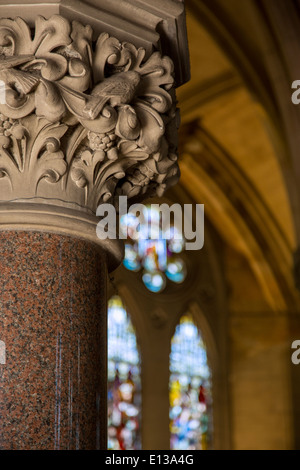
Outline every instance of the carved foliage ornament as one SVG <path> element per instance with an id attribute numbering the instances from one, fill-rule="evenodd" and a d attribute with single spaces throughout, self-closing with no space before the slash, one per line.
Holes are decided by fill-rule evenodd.
<path id="1" fill-rule="evenodd" d="M 92 40 L 92 29 L 77 22 L 72 23 L 60 16 L 56 15 L 47 20 L 37 16 L 34 32 L 22 19 L 0 19 L 0 82 L 2 86 L 0 104 L 0 199 L 10 199 L 42 197 L 73 202 L 94 211 L 101 202 L 113 202 L 118 195 L 136 196 L 157 194 L 161 195 L 167 186 L 176 182 L 179 175 L 177 163 L 177 125 L 172 61 L 156 52 L 146 59 L 144 50 L 129 43 L 123 43 L 103 32 L 94 44 Z"/>

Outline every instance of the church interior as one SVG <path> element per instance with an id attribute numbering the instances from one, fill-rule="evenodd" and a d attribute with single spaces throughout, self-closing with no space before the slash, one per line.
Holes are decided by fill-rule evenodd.
<path id="1" fill-rule="evenodd" d="M 181 124 L 179 130 L 179 163 L 181 174 L 179 183 L 165 193 L 163 201 L 173 204 L 205 204 L 205 243 L 200 251 L 186 251 L 181 254 L 187 272 L 184 281 L 176 285 L 169 280 L 162 292 L 150 292 L 143 283 L 141 271 L 131 272 L 124 265 L 112 273 L 109 294 L 121 298 L 134 326 L 141 356 L 141 440 L 143 449 L 166 449 L 170 444 L 170 434 L 184 432 L 176 420 L 170 418 L 172 395 L 170 388 L 171 346 L 180 319 L 188 315 L 197 327 L 206 348 L 211 377 L 211 383 L 208 426 L 203 425 L 196 444 L 188 438 L 188 418 L 181 417 L 185 424 L 185 437 L 178 438 L 173 448 L 198 449 L 271 450 L 299 448 L 299 419 L 300 367 L 291 362 L 292 343 L 300 337 L 299 304 L 295 263 L 299 211 L 298 168 L 299 110 L 291 101 L 291 82 L 300 75 L 298 56 L 300 37 L 296 27 L 300 18 L 295 2 L 242 0 L 186 0 L 187 24 L 192 79 L 177 90 L 178 105 L 181 112 Z"/>
<path id="2" fill-rule="evenodd" d="M 176 88 L 176 105 L 181 112 L 178 127 L 178 162 L 181 178 L 163 194 L 144 200 L 144 218 L 158 228 L 161 223 L 160 214 L 150 206 L 164 203 L 169 206 L 192 207 L 191 218 L 197 217 L 196 207 L 204 207 L 203 248 L 189 251 L 177 237 L 176 219 L 172 221 L 169 239 L 135 239 L 129 232 L 135 216 L 129 213 L 119 221 L 126 235 L 124 260 L 107 274 L 101 252 L 96 257 L 89 231 L 84 242 L 80 227 L 92 227 L 88 204 L 74 217 L 84 195 L 83 169 L 97 155 L 95 139 L 93 152 L 87 149 L 87 137 L 93 134 L 92 119 L 83 119 L 80 108 L 73 111 L 69 85 L 77 71 L 80 56 L 67 49 L 52 48 L 60 62 L 50 70 L 54 77 L 61 64 L 69 60 L 69 75 L 52 79 L 51 90 L 62 93 L 60 122 L 45 126 L 56 134 L 46 150 L 55 156 L 58 170 L 46 173 L 32 204 L 31 191 L 12 200 L 2 194 L 10 189 L 6 170 L 0 169 L 0 234 L 1 242 L 0 281 L 0 347 L 6 346 L 6 358 L 0 349 L 0 449 L 95 448 L 114 450 L 300 450 L 300 353 L 300 253 L 300 101 L 292 100 L 294 82 L 300 79 L 300 0 L 168 0 L 168 4 L 185 6 L 189 54 L 181 62 L 181 81 Z M 81 11 L 73 17 L 83 22 L 92 16 L 93 8 L 100 7 L 104 19 L 122 14 L 114 9 L 117 1 L 79 0 L 15 0 L 14 5 L 0 1 L 0 28 L 9 8 L 19 8 L 25 21 L 31 21 L 31 6 L 37 14 L 51 16 L 48 10 L 72 18 L 73 5 Z M 15 119 L 4 116 L 0 101 L 1 166 L 10 149 Z M 131 7 L 144 9 L 153 23 L 163 2 L 143 0 L 121 0 L 126 21 Z M 36 80 L 21 97 L 34 94 L 48 80 L 37 67 L 17 63 L 18 70 Z M 91 30 L 78 26 L 71 38 L 82 54 Z M 42 109 L 16 116 L 24 127 L 38 116 L 38 126 L 46 120 Z M 118 68 L 111 56 L 103 72 L 126 74 L 123 63 Z M 108 156 L 117 135 L 106 133 L 103 147 Z M 130 18 L 132 31 L 142 31 L 143 17 Z M 4 41 L 0 30 L 1 58 L 14 41 Z M 82 100 L 91 92 L 87 84 L 74 94 Z M 100 391 L 95 400 L 98 376 L 107 378 Z M 86 160 L 68 175 L 74 157 L 75 164 L 86 154 Z M 175 35 L 156 25 L 155 34 Z M 149 25 L 142 43 L 152 42 Z M 15 30 L 21 38 L 26 28 L 19 23 Z M 24 142 L 30 133 L 24 132 L 14 139 Z M 86 147 L 77 154 L 77 144 L 82 138 Z M 63 166 L 65 148 L 73 154 Z M 68 37 L 66 23 L 58 16 L 65 29 L 60 35 Z M 27 204 L 25 212 L 18 212 L 18 204 Z M 105 303 L 104 283 L 107 282 L 107 310 Z M 101 36 L 104 52 L 108 35 Z M 47 177 L 55 189 L 49 194 Z M 95 358 L 102 356 L 100 372 Z M 68 222 L 57 228 L 67 213 Z M 147 103 L 159 109 L 155 99 Z M 126 174 L 118 170 L 121 183 Z M 117 105 L 132 110 L 126 102 Z M 66 197 L 61 188 L 71 188 Z M 22 233 L 12 239 L 12 230 Z M 14 215 L 7 216 L 14 203 Z M 101 352 L 95 345 L 101 339 Z M 104 150 L 97 153 L 104 159 Z"/>

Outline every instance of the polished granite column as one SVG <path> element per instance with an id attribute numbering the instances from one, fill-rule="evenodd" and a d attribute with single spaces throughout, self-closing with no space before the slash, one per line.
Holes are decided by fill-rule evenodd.
<path id="1" fill-rule="evenodd" d="M 150 196 L 161 196 L 168 187 L 178 181 L 177 146 L 178 112 L 176 108 L 175 79 L 178 85 L 188 78 L 187 44 L 184 23 L 184 5 L 170 0 L 164 0 L 161 12 L 159 2 L 128 0 L 119 8 L 119 1 L 57 2 L 20 0 L 17 6 L 2 0 L 0 7 L 0 73 L 1 88 L 0 111 L 0 449 L 106 449 L 107 384 L 106 358 L 106 276 L 121 263 L 124 249 L 116 230 L 119 195 L 138 202 Z M 99 229 L 99 217 L 105 217 L 107 208 L 111 218 L 108 233 Z"/>
<path id="2" fill-rule="evenodd" d="M 20 231 L 0 232 L 0 331 L 6 350 L 6 363 L 0 365 L 0 449 L 97 449 L 106 447 L 106 414 L 102 404 L 106 402 L 106 260 L 100 249 L 91 243 L 79 239 L 53 234 Z"/>

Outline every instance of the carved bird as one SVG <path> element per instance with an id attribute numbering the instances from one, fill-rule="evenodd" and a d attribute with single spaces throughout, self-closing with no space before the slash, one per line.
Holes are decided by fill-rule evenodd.
<path id="1" fill-rule="evenodd" d="M 82 111 L 91 119 L 95 119 L 100 113 L 107 102 L 109 102 L 112 107 L 130 103 L 134 97 L 138 86 L 140 82 L 140 73 L 133 71 L 129 71 L 125 72 L 119 72 L 103 80 L 100 84 L 96 85 L 91 94 L 90 98 Z"/>
<path id="2" fill-rule="evenodd" d="M 29 62 L 35 59 L 35 57 L 31 55 L 22 55 L 18 56 L 0 58 L 0 80 L 6 84 L 4 85 L 16 87 L 15 88 L 25 94 L 30 93 L 35 86 L 39 83 L 39 78 L 29 73 L 15 68 L 19 66 Z"/>
<path id="3" fill-rule="evenodd" d="M 140 81 L 140 74 L 134 71 L 127 71 L 114 74 L 110 77 L 105 79 L 93 89 L 91 96 L 70 88 L 57 81 L 56 84 L 60 90 L 62 99 L 69 110 L 74 114 L 83 119 L 93 120 L 99 115 L 107 102 L 112 106 L 117 106 L 123 104 L 127 104 L 131 102 L 135 94 Z M 28 71 L 19 70 L 15 68 L 36 59 L 34 55 L 21 55 L 19 56 L 6 57 L 0 56 L 0 81 L 4 82 L 6 86 L 11 87 L 24 94 L 29 94 L 40 82 L 47 83 L 43 78 Z"/>

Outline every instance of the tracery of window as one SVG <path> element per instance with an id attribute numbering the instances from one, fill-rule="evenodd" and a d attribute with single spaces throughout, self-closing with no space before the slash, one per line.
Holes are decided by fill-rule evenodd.
<path id="1" fill-rule="evenodd" d="M 212 404 L 211 381 L 211 373 L 207 361 L 206 348 L 197 328 L 194 323 L 190 315 L 184 315 L 176 329 L 171 343 L 170 364 L 169 394 L 170 406 L 170 429 L 171 439 L 170 446 L 172 450 L 206 450 L 212 448 Z"/>
<path id="2" fill-rule="evenodd" d="M 143 213 L 138 217 L 129 211 L 126 215 L 122 216 L 120 223 L 122 233 L 127 237 L 127 241 L 125 245 L 125 256 L 123 264 L 128 270 L 136 272 L 142 271 L 142 280 L 147 289 L 155 293 L 162 292 L 165 288 L 167 283 L 167 279 L 178 284 L 183 282 L 186 277 L 186 267 L 184 261 L 178 254 L 182 252 L 184 247 L 184 240 L 179 229 L 172 225 L 162 229 L 162 216 L 159 210 L 152 205 L 143 207 Z"/>
<path id="3" fill-rule="evenodd" d="M 119 296 L 113 296 L 108 303 L 108 450 L 139 450 L 141 447 L 141 392 L 140 357 L 137 345 L 135 332 L 127 312 Z"/>

